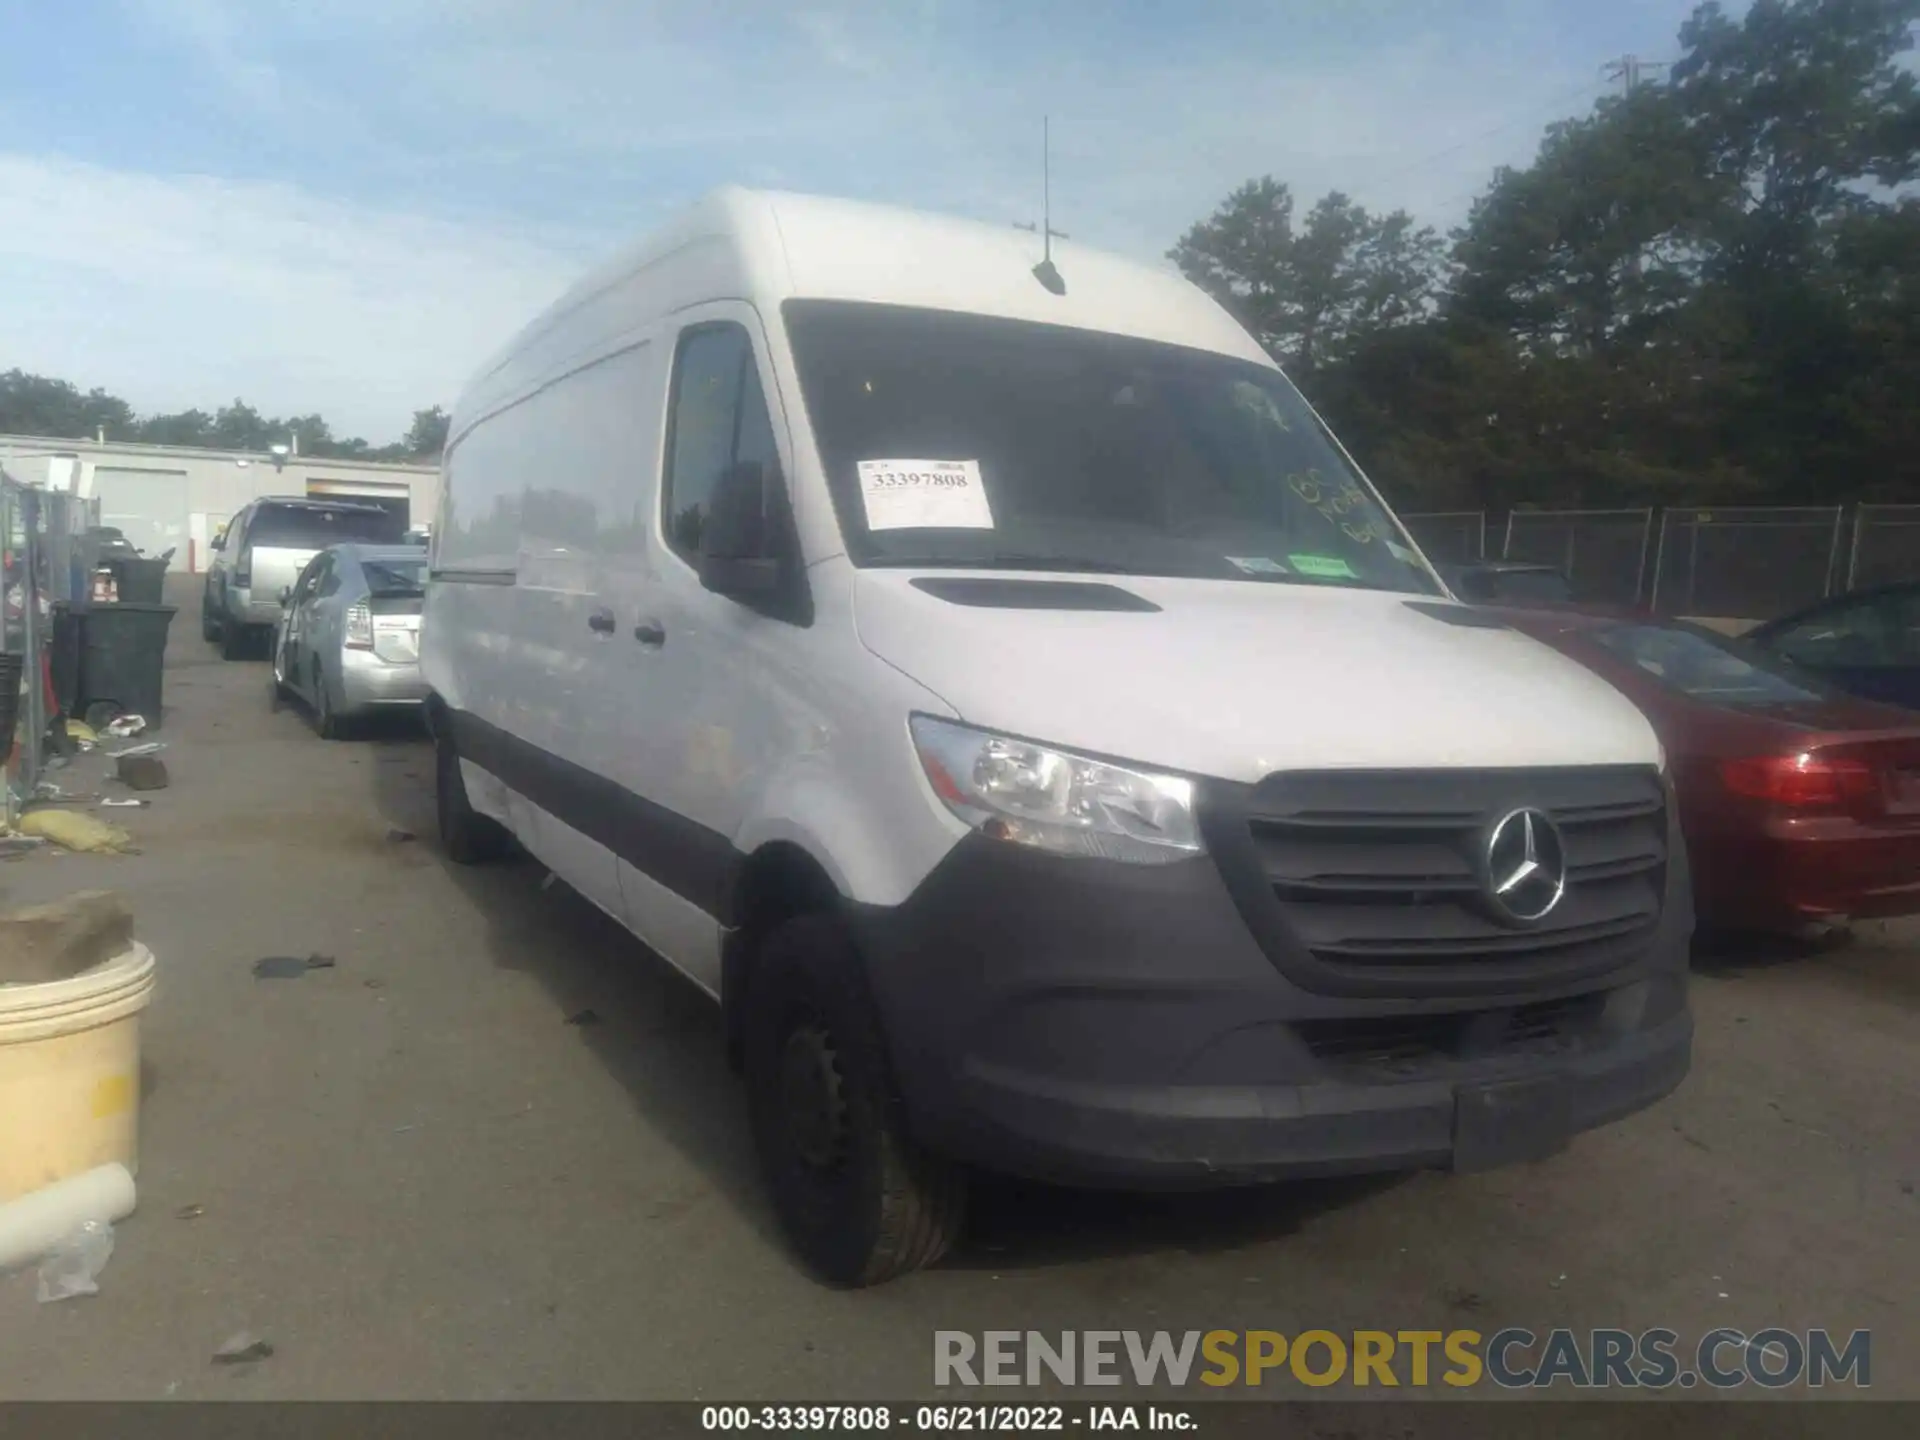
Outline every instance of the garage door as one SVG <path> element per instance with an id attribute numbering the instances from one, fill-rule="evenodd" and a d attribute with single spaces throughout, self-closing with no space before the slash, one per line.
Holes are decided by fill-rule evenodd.
<path id="1" fill-rule="evenodd" d="M 101 525 L 119 528 L 131 544 L 152 557 L 172 548 L 180 568 L 185 568 L 189 529 L 188 488 L 186 472 L 110 467 L 95 468 L 92 493 L 99 499 Z"/>

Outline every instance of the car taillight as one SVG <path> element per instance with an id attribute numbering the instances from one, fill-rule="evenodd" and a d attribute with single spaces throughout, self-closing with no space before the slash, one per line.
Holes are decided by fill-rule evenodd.
<path id="1" fill-rule="evenodd" d="M 371 649 L 374 643 L 372 615 L 368 604 L 364 601 L 353 604 L 346 612 L 344 645 L 350 648 Z"/>
<path id="2" fill-rule="evenodd" d="M 1838 808 L 1875 796 L 1880 782 L 1874 770 L 1862 760 L 1824 757 L 1813 751 L 1793 754 L 1726 760 L 1719 767 L 1724 786 L 1734 794 L 1793 809 Z"/>
<path id="3" fill-rule="evenodd" d="M 234 583 L 243 587 L 251 587 L 251 550 L 241 552 L 235 564 L 233 576 Z"/>

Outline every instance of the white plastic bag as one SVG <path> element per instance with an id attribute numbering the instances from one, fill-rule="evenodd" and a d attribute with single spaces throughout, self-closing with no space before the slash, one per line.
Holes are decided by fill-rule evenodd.
<path id="1" fill-rule="evenodd" d="M 76 1227 L 41 1262 L 38 1273 L 38 1299 L 41 1304 L 99 1293 L 97 1278 L 112 1255 L 115 1243 L 113 1226 L 105 1221 L 88 1220 Z"/>

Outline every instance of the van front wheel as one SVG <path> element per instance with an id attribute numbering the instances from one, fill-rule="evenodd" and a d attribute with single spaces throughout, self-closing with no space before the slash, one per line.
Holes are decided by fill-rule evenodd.
<path id="1" fill-rule="evenodd" d="M 877 1021 L 850 938 L 835 917 L 815 915 L 788 921 L 767 936 L 749 978 L 744 1029 L 746 1081 L 756 1148 L 780 1223 L 804 1262 L 827 1283 L 850 1287 L 874 1285 L 939 1261 L 961 1232 L 966 1182 L 961 1169 L 916 1147 L 905 1135 Z"/>

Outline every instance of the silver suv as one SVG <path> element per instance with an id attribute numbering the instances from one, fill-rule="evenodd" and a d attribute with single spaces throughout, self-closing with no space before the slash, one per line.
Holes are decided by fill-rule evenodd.
<path id="1" fill-rule="evenodd" d="M 268 497 L 249 502 L 232 520 L 225 533 L 214 541 L 202 607 L 203 639 L 221 644 L 223 657 L 236 660 L 259 648 L 280 617 L 281 597 L 317 553 L 335 544 L 353 542 L 383 545 L 401 544 L 407 526 L 404 518 L 376 504 L 291 497 Z"/>

